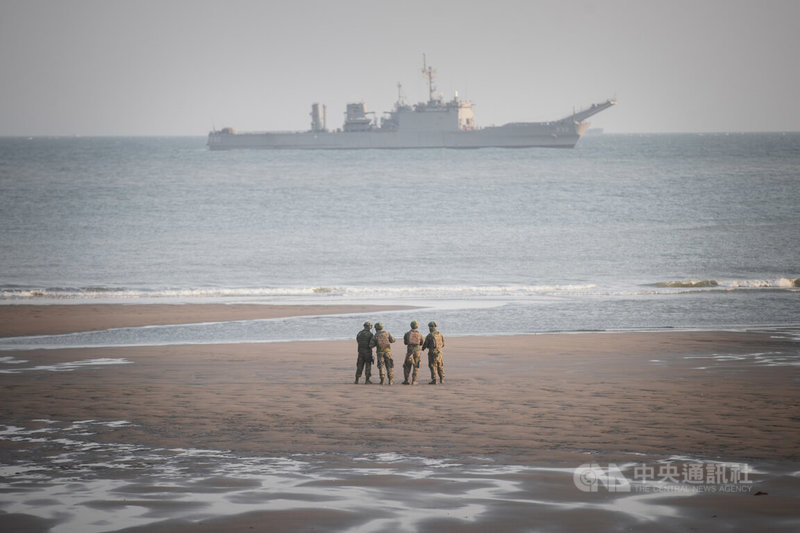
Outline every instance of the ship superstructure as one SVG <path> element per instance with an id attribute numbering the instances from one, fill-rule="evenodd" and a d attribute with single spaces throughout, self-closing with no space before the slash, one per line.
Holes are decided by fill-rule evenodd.
<path id="1" fill-rule="evenodd" d="M 312 104 L 310 130 L 299 132 L 246 132 L 238 133 L 231 128 L 211 131 L 208 138 L 208 147 L 213 150 L 249 148 L 274 149 L 448 148 L 513 147 L 573 147 L 590 125 L 585 119 L 616 104 L 616 100 L 611 99 L 552 122 L 520 122 L 481 128 L 476 127 L 472 101 L 459 99 L 457 94 L 449 101 L 435 95 L 434 69 L 423 63 L 423 73 L 428 80 L 429 100 L 412 106 L 406 104 L 401 90 L 394 108 L 379 120 L 362 103 L 347 103 L 344 125 L 340 130 L 330 131 L 327 127 L 326 105 Z"/>

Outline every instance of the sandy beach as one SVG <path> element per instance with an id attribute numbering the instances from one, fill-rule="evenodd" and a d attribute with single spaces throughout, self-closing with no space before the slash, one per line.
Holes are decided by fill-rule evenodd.
<path id="1" fill-rule="evenodd" d="M 445 384 L 427 386 L 428 370 L 423 361 L 419 386 L 401 386 L 404 346 L 394 344 L 396 385 L 354 385 L 355 341 L 3 351 L 0 367 L 0 457 L 3 467 L 0 524 L 5 531 L 358 531 L 570 531 L 797 530 L 800 458 L 800 344 L 786 331 L 596 333 L 449 338 L 445 327 Z M 71 305 L 65 306 L 0 306 L 0 336 L 50 334 L 125 326 L 204 322 L 355 311 L 351 307 L 277 306 L 120 306 Z M 612 492 L 601 484 L 582 491 L 573 473 L 583 465 L 620 465 L 628 480 L 639 473 L 650 493 Z M 101 495 L 95 490 L 74 511 L 32 511 L 58 498 L 40 489 L 78 480 L 87 483 L 98 476 L 114 480 L 116 489 Z M 230 469 L 255 461 L 292 460 L 274 486 L 251 477 L 266 467 L 261 461 L 246 473 L 221 475 L 208 465 L 211 455 Z M 647 479 L 640 474 L 671 462 L 685 479 Z M 714 463 L 727 479 L 686 479 L 684 470 L 695 464 L 709 474 Z M 156 483 L 147 477 L 178 464 L 189 476 Z M 216 500 L 235 504 L 222 511 L 197 494 L 215 494 Z M 386 505 L 360 499 L 375 496 L 407 503 Z M 24 477 L 36 465 L 47 481 Z M 134 447 L 124 455 L 140 459 L 118 459 L 120 446 Z M 676 493 L 677 480 L 693 490 Z M 205 450 L 194 463 L 191 450 Z M 732 476 L 745 464 L 745 478 Z M 81 522 L 81 508 L 94 519 Z M 57 444 L 59 438 L 82 444 Z"/>
<path id="2" fill-rule="evenodd" d="M 269 319 L 282 317 L 345 313 L 410 308 L 405 306 L 293 305 L 280 305 L 234 304 L 229 305 L 211 304 L 194 304 L 190 305 L 166 304 L 131 305 L 89 304 L 67 305 L 0 305 L 0 337 L 55 334 L 101 330 L 113 328 L 176 324 L 205 323 L 244 320 Z"/>

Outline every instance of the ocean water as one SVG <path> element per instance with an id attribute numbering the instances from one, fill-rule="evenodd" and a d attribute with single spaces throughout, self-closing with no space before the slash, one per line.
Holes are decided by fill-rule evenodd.
<path id="1" fill-rule="evenodd" d="M 406 330 L 409 320 L 437 320 L 445 335 L 539 333 L 561 331 L 703 328 L 795 327 L 800 321 L 800 134 L 604 135 L 584 137 L 573 150 L 533 149 L 305 151 L 207 151 L 204 138 L 0 138 L 0 304 L 102 303 L 342 303 L 403 304 L 420 310 L 152 328 L 130 328 L 97 333 L 4 340 L 0 347 L 267 341 L 352 338 L 364 319 L 381 320 L 396 334 Z"/>

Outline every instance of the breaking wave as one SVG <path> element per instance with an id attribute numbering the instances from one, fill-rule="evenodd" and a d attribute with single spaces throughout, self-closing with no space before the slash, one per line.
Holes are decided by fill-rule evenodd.
<path id="1" fill-rule="evenodd" d="M 692 288 L 717 288 L 730 290 L 741 289 L 785 289 L 800 288 L 800 278 L 778 278 L 780 279 L 766 280 L 762 279 L 752 280 L 715 280 L 711 279 L 703 280 L 678 280 L 658 282 L 652 285 L 662 288 L 681 288 L 685 289 Z"/>
<path id="2" fill-rule="evenodd" d="M 684 281 L 669 281 L 656 283 L 654 286 L 666 288 L 689 288 L 712 287 L 716 287 L 720 284 L 714 280 L 688 280 Z"/>
<path id="3" fill-rule="evenodd" d="M 222 301 L 258 300 L 272 302 L 293 299 L 323 303 L 327 300 L 352 300 L 359 301 L 380 299 L 449 300 L 480 299 L 526 299 L 544 297 L 577 296 L 626 296 L 658 293 L 680 289 L 689 291 L 702 290 L 792 290 L 800 288 L 800 277 L 786 277 L 777 279 L 728 280 L 705 279 L 671 280 L 641 285 L 623 284 L 605 287 L 594 283 L 569 284 L 427 285 L 386 286 L 382 285 L 359 286 L 351 285 L 335 285 L 244 288 L 170 288 L 148 289 L 119 287 L 41 288 L 30 288 L 15 286 L 0 286 L 0 302 L 39 303 L 81 301 L 164 301 L 196 303 L 203 300 Z M 642 293 L 642 286 L 656 288 Z"/>
<path id="4" fill-rule="evenodd" d="M 216 288 L 184 289 L 180 288 L 154 289 L 109 288 L 105 287 L 70 288 L 28 288 L 12 287 L 0 288 L 0 301 L 91 300 L 142 299 L 176 299 L 181 300 L 241 298 L 280 298 L 307 297 L 316 299 L 333 297 L 361 299 L 386 298 L 416 298 L 423 299 L 436 298 L 509 298 L 571 293 L 582 294 L 596 289 L 596 284 L 566 284 L 562 285 L 507 285 L 485 286 L 454 285 L 442 286 L 333 286 L 295 287 L 241 288 Z"/>

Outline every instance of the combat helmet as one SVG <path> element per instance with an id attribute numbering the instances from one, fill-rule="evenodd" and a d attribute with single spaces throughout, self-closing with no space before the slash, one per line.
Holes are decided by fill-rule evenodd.
<path id="1" fill-rule="evenodd" d="M 413 329 L 417 329 L 418 327 L 418 322 L 415 320 L 414 320 L 410 323 L 410 327 Z"/>
<path id="2" fill-rule="evenodd" d="M 428 327 L 432 329 L 438 327 L 437 323 L 434 321 L 432 321 L 428 323 Z"/>
<path id="3" fill-rule="evenodd" d="M 383 328 L 383 324 L 379 322 L 377 324 L 376 322 L 375 326 L 374 326 L 376 330 L 382 330 Z"/>
<path id="4" fill-rule="evenodd" d="M 372 323 L 368 321 L 363 324 L 364 329 L 365 328 L 370 329 L 372 328 Z"/>

